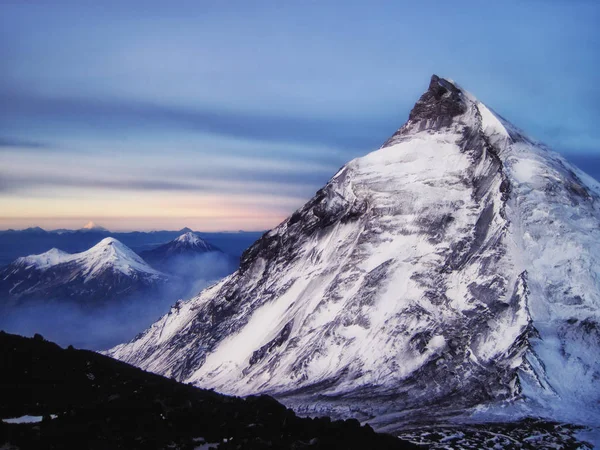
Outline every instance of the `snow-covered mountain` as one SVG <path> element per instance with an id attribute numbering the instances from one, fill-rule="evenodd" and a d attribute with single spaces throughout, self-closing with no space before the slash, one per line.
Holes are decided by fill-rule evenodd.
<path id="1" fill-rule="evenodd" d="M 230 394 L 270 393 L 301 412 L 324 411 L 370 419 L 378 428 L 391 429 L 427 421 L 512 419 L 527 415 L 598 426 L 600 418 L 600 184 L 539 143 L 532 140 L 455 83 L 435 76 L 411 112 L 408 121 L 378 150 L 348 163 L 306 204 L 244 252 L 239 270 L 187 302 L 180 303 L 132 342 L 115 347 L 108 354 L 148 370 Z"/>
<path id="2" fill-rule="evenodd" d="M 160 266 L 168 266 L 173 259 L 182 256 L 192 256 L 212 252 L 220 252 L 219 249 L 201 238 L 191 231 L 187 231 L 173 240 L 156 248 L 140 253 L 144 260 L 153 265 Z"/>
<path id="3" fill-rule="evenodd" d="M 76 300 L 92 305 L 99 301 L 114 300 L 142 290 L 154 288 L 168 281 L 167 276 L 151 267 L 139 256 L 126 246 L 114 238 L 105 238 L 95 246 L 81 253 L 70 254 L 54 248 L 42 254 L 22 257 L 0 270 L 0 296 L 5 299 L 4 304 L 16 304 L 28 300 Z"/>
<path id="4" fill-rule="evenodd" d="M 180 289 L 180 298 L 187 298 L 197 295 L 200 290 L 235 271 L 239 264 L 239 259 L 223 252 L 218 248 L 200 237 L 192 231 L 187 231 L 174 239 L 156 248 L 140 253 L 144 260 L 160 271 L 171 275 L 177 278 Z M 188 288 L 183 289 L 184 285 Z"/>
<path id="5" fill-rule="evenodd" d="M 81 231 L 89 231 L 100 232 L 104 232 L 108 231 L 107 229 L 96 224 L 92 221 L 90 221 L 79 230 Z"/>

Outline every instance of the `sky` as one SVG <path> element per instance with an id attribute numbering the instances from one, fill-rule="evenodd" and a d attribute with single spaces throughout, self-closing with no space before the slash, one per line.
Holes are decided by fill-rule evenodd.
<path id="1" fill-rule="evenodd" d="M 378 148 L 405 120 L 433 73 L 453 79 L 533 137 L 542 141 L 600 179 L 600 1 L 525 0 L 500 2 L 258 1 L 97 2 L 89 0 L 40 2 L 0 0 L 0 229 L 39 226 L 46 228 L 79 228 L 90 220 L 115 231 L 192 228 L 201 231 L 270 229 L 302 205 L 346 162 Z"/>

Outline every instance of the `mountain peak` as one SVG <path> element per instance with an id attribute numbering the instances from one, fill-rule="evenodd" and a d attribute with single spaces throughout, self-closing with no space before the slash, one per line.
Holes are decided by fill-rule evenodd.
<path id="1" fill-rule="evenodd" d="M 382 149 L 398 142 L 398 139 L 412 133 L 426 130 L 437 131 L 451 126 L 455 120 L 456 117 L 465 114 L 469 108 L 468 98 L 472 101 L 476 101 L 472 96 L 464 91 L 452 81 L 447 79 L 442 78 L 434 74 L 431 78 L 428 88 L 421 96 L 415 104 L 410 113 L 408 121 L 401 127 L 383 144 Z"/>
<path id="2" fill-rule="evenodd" d="M 132 259 L 134 260 L 139 259 L 139 256 L 123 243 L 113 237 L 108 237 L 103 239 L 98 243 L 84 253 L 104 255 L 109 254 L 114 255 L 119 258 Z"/>
<path id="3" fill-rule="evenodd" d="M 128 247 L 113 237 L 107 237 L 88 250 L 77 255 L 79 260 L 83 262 L 86 268 L 86 275 L 89 277 L 110 268 L 114 271 L 130 274 L 136 272 L 149 274 L 157 276 L 162 274 L 152 268 L 138 255 Z"/>
<path id="4" fill-rule="evenodd" d="M 45 269 L 52 266 L 60 263 L 66 260 L 71 255 L 57 248 L 53 248 L 42 254 L 35 255 L 31 255 L 23 257 L 17 259 L 17 262 L 23 264 L 27 266 L 33 266 L 39 269 Z"/>
<path id="5" fill-rule="evenodd" d="M 463 99 L 462 90 L 450 81 L 439 77 L 434 74 L 431 78 L 428 90 L 422 95 L 413 108 L 409 116 L 409 121 L 431 120 L 442 118 L 445 122 L 453 117 L 464 113 L 467 109 Z"/>
<path id="6" fill-rule="evenodd" d="M 107 231 L 106 228 L 100 226 L 96 224 L 92 221 L 89 221 L 87 224 L 82 227 L 82 230 L 95 231 Z"/>
<path id="7" fill-rule="evenodd" d="M 199 237 L 192 232 L 191 231 L 183 234 L 176 238 L 175 241 L 179 242 L 186 243 L 196 244 L 202 241 Z"/>
<path id="8" fill-rule="evenodd" d="M 189 231 L 181 235 L 169 243 L 164 245 L 169 246 L 175 248 L 185 248 L 194 249 L 195 251 L 199 250 L 203 252 L 218 251 L 218 249 L 211 244 L 206 241 L 193 232 Z"/>
<path id="9" fill-rule="evenodd" d="M 122 245 L 124 246 L 124 244 L 123 244 L 115 238 L 113 237 L 108 237 L 103 239 L 96 245 L 99 246 L 104 246 L 102 247 L 113 245 L 113 244 Z"/>

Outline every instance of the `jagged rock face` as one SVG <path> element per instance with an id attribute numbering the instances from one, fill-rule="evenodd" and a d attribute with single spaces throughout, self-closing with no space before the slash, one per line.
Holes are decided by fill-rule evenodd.
<path id="1" fill-rule="evenodd" d="M 414 420 L 438 421 L 466 411 L 514 416 L 532 414 L 576 421 L 598 420 L 600 265 L 599 185 L 555 154 L 532 141 L 451 81 L 434 77 L 405 124 L 379 150 L 346 164 L 306 205 L 244 252 L 239 270 L 186 303 L 180 303 L 133 342 L 111 349 L 111 355 L 149 370 L 231 394 L 271 393 L 301 411 L 326 410 L 343 415 L 363 414 L 382 426 L 405 421 L 404 412 Z M 565 370 L 573 378 L 565 381 Z"/>

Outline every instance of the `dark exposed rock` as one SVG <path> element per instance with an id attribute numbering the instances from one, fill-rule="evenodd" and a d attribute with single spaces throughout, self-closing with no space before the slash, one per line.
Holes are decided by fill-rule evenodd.
<path id="1" fill-rule="evenodd" d="M 293 320 L 284 326 L 279 335 L 269 342 L 253 353 L 249 361 L 250 366 L 254 364 L 263 358 L 273 349 L 280 346 L 288 339 L 292 329 L 293 325 Z"/>
<path id="2" fill-rule="evenodd" d="M 577 438 L 577 434 L 583 427 L 532 419 L 526 419 L 510 423 L 480 424 L 437 427 L 435 428 L 403 431 L 400 436 L 411 441 L 434 449 L 467 448 L 486 450 L 505 449 L 545 449 L 556 448 L 590 450 L 593 446 Z"/>
<path id="3" fill-rule="evenodd" d="M 89 351 L 65 350 L 50 342 L 0 333 L 0 419 L 25 415 L 43 416 L 41 423 L 19 424 L 0 423 L 0 444 L 1 448 L 38 449 L 67 449 L 75 448 L 98 449 L 193 449 L 204 443 L 212 443 L 220 449 L 310 449 L 410 449 L 419 447 L 388 435 L 376 434 L 371 427 L 363 426 L 356 420 L 332 421 L 326 417 L 310 419 L 297 417 L 294 412 L 267 396 L 252 396 L 245 399 L 221 395 L 209 390 L 202 390 L 155 375 Z"/>
<path id="4" fill-rule="evenodd" d="M 391 145 L 397 141 L 398 137 L 405 135 L 407 132 L 412 131 L 428 129 L 433 131 L 438 130 L 451 125 L 453 117 L 463 114 L 467 109 L 466 105 L 462 97 L 462 92 L 450 82 L 441 78 L 434 74 L 431 78 L 429 86 L 427 90 L 419 99 L 409 114 L 409 121 L 395 133 L 383 144 L 382 148 Z"/>
<path id="5" fill-rule="evenodd" d="M 440 78 L 436 75 L 432 75 L 428 89 L 417 102 L 409 114 L 409 121 L 415 122 L 425 120 L 434 120 L 439 123 L 448 125 L 450 123 L 448 120 L 455 116 L 462 114 L 466 111 L 466 106 L 462 99 L 462 92 L 451 83 L 446 80 Z"/>

